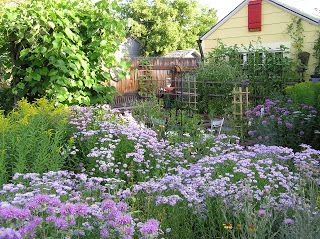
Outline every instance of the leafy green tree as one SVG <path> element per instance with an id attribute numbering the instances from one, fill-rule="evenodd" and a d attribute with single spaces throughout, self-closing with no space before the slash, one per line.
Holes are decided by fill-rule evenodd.
<path id="1" fill-rule="evenodd" d="M 25 97 L 32 99 L 45 96 L 63 104 L 87 104 L 99 102 L 110 99 L 114 89 L 106 84 L 111 77 L 110 72 L 118 63 L 114 54 L 125 37 L 125 28 L 126 24 L 119 16 L 120 8 L 116 1 L 110 0 L 93 1 L 89 0 L 27 0 L 17 4 L 10 4 L 2 7 L 0 18 L 0 58 L 7 69 L 2 77 L 6 79 L 11 79 L 11 89 L 17 98 Z"/>
<path id="2" fill-rule="evenodd" d="M 125 17 L 129 19 L 130 33 L 134 36 L 139 39 L 142 44 L 142 50 L 145 55 L 161 55 L 176 50 L 196 47 L 198 37 L 205 33 L 209 28 L 217 22 L 216 10 L 203 7 L 195 0 L 129 0 L 124 4 L 125 12 Z"/>

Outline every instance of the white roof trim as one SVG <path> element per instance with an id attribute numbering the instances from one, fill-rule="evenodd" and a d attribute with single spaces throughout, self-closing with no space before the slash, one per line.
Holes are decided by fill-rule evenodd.
<path id="1" fill-rule="evenodd" d="M 284 10 L 285 11 L 290 13 L 305 20 L 306 21 L 312 24 L 320 24 L 320 20 L 315 17 L 308 14 L 293 7 L 280 2 L 276 0 L 265 0 L 268 2 L 275 6 L 276 6 Z"/>
<path id="2" fill-rule="evenodd" d="M 301 18 L 310 23 L 313 24 L 319 25 L 320 24 L 320 20 L 295 8 L 292 7 L 275 0 L 264 0 L 269 3 L 284 10 L 285 11 L 290 13 L 296 16 Z M 215 25 L 204 35 L 200 37 L 200 41 L 205 39 L 209 36 L 222 25 L 226 22 L 244 7 L 248 5 L 249 0 L 246 0 L 241 3 L 232 11 Z"/>

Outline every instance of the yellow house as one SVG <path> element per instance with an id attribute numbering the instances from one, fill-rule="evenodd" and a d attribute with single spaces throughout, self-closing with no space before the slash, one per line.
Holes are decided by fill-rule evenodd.
<path id="1" fill-rule="evenodd" d="M 245 0 L 231 12 L 208 31 L 205 35 L 200 38 L 201 47 L 205 55 L 218 45 L 219 41 L 228 46 L 237 45 L 242 45 L 247 46 L 251 43 L 268 48 L 272 51 L 278 51 L 281 45 L 287 47 L 292 54 L 294 51 L 294 41 L 288 32 L 288 25 L 292 23 L 294 19 L 300 18 L 303 28 L 304 42 L 302 50 L 310 53 L 306 78 L 313 74 L 316 66 L 316 60 L 313 55 L 314 51 L 313 48 L 320 29 L 320 15 L 307 13 L 287 5 L 275 0 L 258 0 L 252 1 Z"/>

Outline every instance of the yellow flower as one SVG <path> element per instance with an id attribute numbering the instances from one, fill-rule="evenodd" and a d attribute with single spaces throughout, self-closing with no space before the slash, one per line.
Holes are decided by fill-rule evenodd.
<path id="1" fill-rule="evenodd" d="M 249 229 L 250 232 L 255 232 L 256 230 L 256 226 L 253 224 L 249 224 L 248 228 L 249 226 Z"/>
<path id="2" fill-rule="evenodd" d="M 165 126 L 163 125 L 159 125 L 160 128 L 165 128 Z"/>
<path id="3" fill-rule="evenodd" d="M 242 227 L 242 225 L 241 224 L 237 224 L 236 227 L 237 229 L 241 229 Z"/>
<path id="4" fill-rule="evenodd" d="M 233 228 L 232 224 L 228 223 L 225 223 L 224 225 L 223 223 L 224 229 L 228 229 L 229 230 Z"/>

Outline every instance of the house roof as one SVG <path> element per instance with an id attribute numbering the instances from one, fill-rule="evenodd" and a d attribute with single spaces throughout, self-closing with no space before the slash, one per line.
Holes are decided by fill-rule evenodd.
<path id="1" fill-rule="evenodd" d="M 294 15 L 303 19 L 312 24 L 319 25 L 320 25 L 320 15 L 315 13 L 315 11 L 313 12 L 308 11 L 304 10 L 303 11 L 296 8 L 290 5 L 288 5 L 283 3 L 278 0 L 263 0 L 286 11 Z M 209 36 L 217 29 L 223 24 L 236 14 L 239 11 L 244 7 L 248 5 L 249 0 L 245 0 L 241 3 L 232 11 L 215 25 L 201 37 L 200 36 L 200 40 L 204 40 L 205 39 Z"/>
<path id="2" fill-rule="evenodd" d="M 200 53 L 197 50 L 193 49 L 188 49 L 184 50 L 179 50 L 172 52 L 171 52 L 164 56 L 164 57 L 177 58 L 191 58 L 189 57 L 199 58 L 201 57 Z"/>

